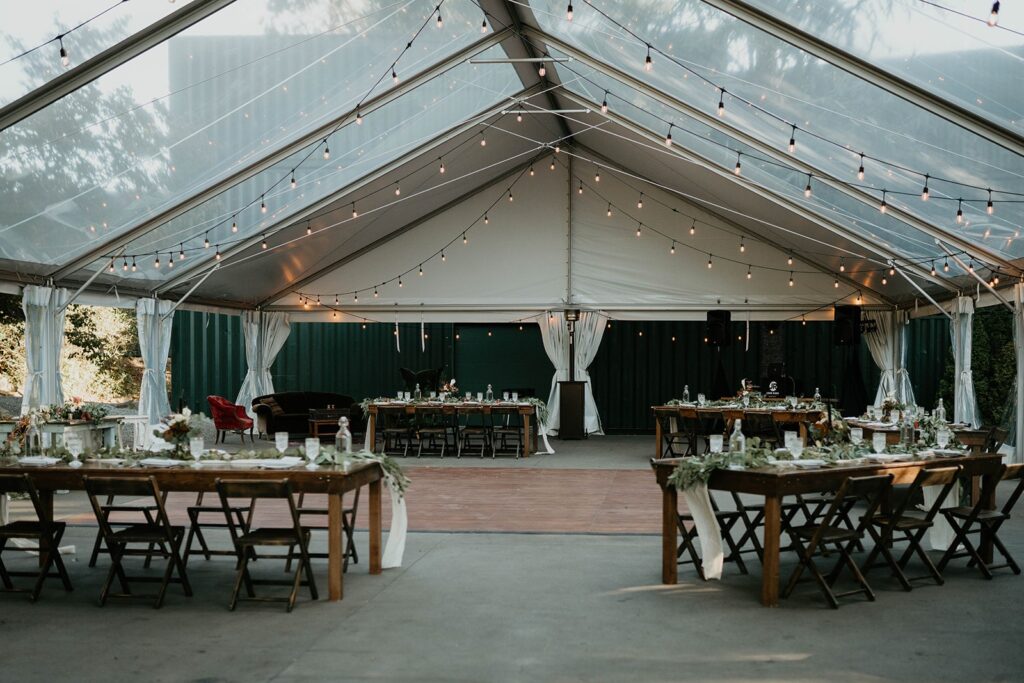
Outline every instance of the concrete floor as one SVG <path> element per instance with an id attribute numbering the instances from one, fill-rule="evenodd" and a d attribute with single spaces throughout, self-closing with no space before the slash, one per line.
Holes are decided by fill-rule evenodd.
<path id="1" fill-rule="evenodd" d="M 683 567 L 679 586 L 660 585 L 660 540 L 657 536 L 412 533 L 402 568 L 369 577 L 364 563 L 350 567 L 342 603 L 302 600 L 291 615 L 278 604 L 242 604 L 234 614 L 225 609 L 234 573 L 229 560 L 191 561 L 189 571 L 197 594 L 188 600 L 173 586 L 163 610 L 153 611 L 148 603 L 116 601 L 101 609 L 95 604 L 106 564 L 89 571 L 84 559 L 69 564 L 76 591 L 68 595 L 52 583 L 34 606 L 20 595 L 0 595 L 1 680 L 340 681 L 1011 681 L 1024 679 L 1024 652 L 1017 646 L 1024 579 L 1004 570 L 990 583 L 962 565 L 948 569 L 944 587 L 923 585 L 906 594 L 880 572 L 869 576 L 879 596 L 876 603 L 853 601 L 831 611 L 810 583 L 774 610 L 759 607 L 759 572 L 743 577 L 729 564 L 722 582 L 700 583 L 690 567 Z M 647 438 L 588 442 L 596 462 L 645 467 Z M 1024 522 L 1010 521 L 1002 536 L 1013 553 L 1024 559 Z M 95 528 L 73 527 L 65 539 L 82 549 L 91 543 Z M 33 559 L 18 553 L 4 554 L 10 568 L 30 566 Z M 588 456 L 555 446 L 567 463 Z M 263 574 L 280 572 L 280 563 L 256 563 Z M 325 586 L 324 562 L 314 564 L 322 590 Z M 532 458 L 521 466 L 548 466 Z M 366 535 L 356 534 L 361 549 Z"/>

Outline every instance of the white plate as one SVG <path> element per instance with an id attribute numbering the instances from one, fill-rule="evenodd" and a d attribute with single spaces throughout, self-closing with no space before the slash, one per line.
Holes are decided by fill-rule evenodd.
<path id="1" fill-rule="evenodd" d="M 231 461 L 223 460 L 200 460 L 200 467 L 227 467 L 231 465 Z"/>
<path id="2" fill-rule="evenodd" d="M 246 468 L 255 468 L 260 464 L 261 460 L 257 459 L 239 459 L 230 461 L 230 466 L 233 468 L 245 469 Z"/>
<path id="3" fill-rule="evenodd" d="M 93 462 L 105 465 L 119 465 L 124 464 L 125 460 L 122 458 L 91 458 L 86 461 L 89 462 Z"/>
<path id="4" fill-rule="evenodd" d="M 873 454 L 866 455 L 866 459 L 870 461 L 882 463 L 908 461 L 913 459 L 913 455 L 908 453 L 904 454 Z"/>
<path id="5" fill-rule="evenodd" d="M 794 466 L 803 469 L 809 469 L 821 467 L 825 465 L 825 461 L 821 459 L 801 459 L 797 460 L 794 460 L 789 463 Z"/>
<path id="6" fill-rule="evenodd" d="M 47 456 L 25 456 L 18 459 L 19 464 L 30 466 L 51 466 L 60 462 L 59 459 Z"/>
<path id="7" fill-rule="evenodd" d="M 962 457 L 968 454 L 968 452 L 954 449 L 937 449 L 932 449 L 933 454 L 940 457 Z"/>
<path id="8" fill-rule="evenodd" d="M 147 458 L 140 460 L 140 465 L 145 467 L 164 468 L 179 466 L 183 464 L 182 461 L 162 458 Z"/>
<path id="9" fill-rule="evenodd" d="M 257 467 L 264 469 L 288 469 L 294 467 L 297 463 L 287 460 L 266 459 L 266 460 L 259 461 Z"/>

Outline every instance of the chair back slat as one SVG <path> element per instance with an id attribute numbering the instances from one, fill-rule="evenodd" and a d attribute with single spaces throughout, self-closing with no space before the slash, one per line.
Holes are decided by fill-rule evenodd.
<path id="1" fill-rule="evenodd" d="M 927 486 L 942 486 L 939 494 L 935 497 L 934 502 L 925 512 L 924 520 L 930 522 L 935 518 L 939 511 L 946 503 L 946 498 L 956 482 L 962 469 L 961 465 L 951 467 L 933 468 L 920 470 L 907 491 L 906 496 L 896 513 L 895 517 L 912 516 L 907 514 L 907 510 L 915 505 L 917 491 Z"/>
<path id="2" fill-rule="evenodd" d="M 17 493 L 28 493 L 31 484 L 31 480 L 28 474 L 20 475 L 0 475 L 0 494 Z"/>
<path id="3" fill-rule="evenodd" d="M 287 478 L 280 480 L 249 480 L 243 479 L 233 480 L 217 479 L 218 490 L 223 490 L 227 498 L 274 498 L 272 499 L 291 497 L 292 488 L 289 480 Z"/>
<path id="4" fill-rule="evenodd" d="M 150 477 L 99 477 L 87 476 L 85 480 L 86 491 L 98 496 L 149 496 L 154 494 L 153 481 Z"/>
<path id="5" fill-rule="evenodd" d="M 821 536 L 828 527 L 832 526 L 835 520 L 851 507 L 858 499 L 866 502 L 867 509 L 859 526 L 863 527 L 874 515 L 881 503 L 885 493 L 889 490 L 893 478 L 893 474 L 883 474 L 864 477 L 849 477 L 841 484 L 821 521 L 809 547 L 816 547 L 820 541 Z"/>

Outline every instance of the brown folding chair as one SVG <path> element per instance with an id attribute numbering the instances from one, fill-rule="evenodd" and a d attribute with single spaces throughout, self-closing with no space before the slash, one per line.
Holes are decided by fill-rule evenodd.
<path id="1" fill-rule="evenodd" d="M 400 448 L 402 457 L 407 456 L 413 437 L 413 429 L 412 422 L 404 405 L 378 405 L 377 410 L 377 415 L 380 426 L 376 432 L 376 437 L 382 440 L 382 452 L 389 455 L 397 455 Z"/>
<path id="2" fill-rule="evenodd" d="M 82 478 L 111 560 L 111 566 L 100 594 L 100 606 L 104 605 L 109 597 L 154 597 L 149 595 L 136 595 L 131 592 L 130 581 L 161 583 L 155 598 L 154 608 L 158 609 L 162 606 L 168 585 L 173 582 L 182 584 L 186 596 L 191 597 L 192 591 L 180 553 L 180 546 L 184 536 L 184 526 L 171 526 L 166 511 L 164 497 L 154 477 L 87 477 Z M 116 501 L 117 496 L 149 497 L 153 499 L 156 512 L 155 518 L 145 509 L 143 519 L 119 528 L 110 522 L 111 511 L 119 511 L 123 506 L 100 503 L 98 497 L 111 497 Z M 137 576 L 129 577 L 124 570 L 123 561 L 125 557 L 135 556 L 146 557 L 149 561 L 155 554 L 166 558 L 167 562 L 163 577 Z M 114 594 L 109 591 L 116 576 L 123 592 Z M 135 544 L 147 546 L 144 548 L 132 548 Z M 177 578 L 172 577 L 176 570 Z"/>
<path id="3" fill-rule="evenodd" d="M 210 549 L 202 530 L 204 527 L 208 529 L 215 528 L 225 529 L 229 526 L 223 521 L 210 521 L 209 516 L 213 513 L 217 513 L 217 520 L 220 520 L 224 509 L 219 505 L 204 505 L 204 492 L 199 492 L 195 504 L 186 509 L 190 522 L 183 557 L 186 565 L 191 554 L 194 542 L 198 541 L 200 550 L 207 561 L 213 556 L 236 556 L 234 549 Z M 248 531 L 252 521 L 253 500 L 247 505 L 232 505 L 232 511 L 241 530 Z M 206 515 L 207 519 L 201 521 L 201 515 Z"/>
<path id="4" fill-rule="evenodd" d="M 288 612 L 292 612 L 300 586 L 308 586 L 312 599 L 317 600 L 318 596 L 308 550 L 310 531 L 301 527 L 291 485 L 289 480 L 226 480 L 216 479 L 216 485 L 238 560 L 238 572 L 229 605 L 230 611 L 236 608 L 243 583 L 250 601 L 275 602 L 286 602 Z M 254 509 L 258 500 L 287 500 L 291 523 L 288 527 L 261 528 L 241 530 L 237 527 L 233 518 L 231 498 L 252 498 Z M 273 546 L 298 547 L 299 565 L 296 570 L 294 580 L 253 579 L 250 575 L 248 565 L 254 548 L 259 546 Z M 288 598 L 274 597 L 256 597 L 254 585 L 292 585 L 292 590 Z M 280 559 L 287 559 L 292 553 L 287 556 L 276 556 Z M 306 580 L 301 580 L 305 572 Z"/>
<path id="5" fill-rule="evenodd" d="M 832 608 L 839 608 L 838 598 L 863 593 L 871 602 L 876 598 L 863 574 L 852 557 L 851 551 L 864 534 L 891 485 L 892 475 L 877 475 L 867 477 L 847 478 L 840 487 L 827 511 L 819 521 L 799 526 L 790 526 L 788 532 L 799 559 L 799 563 L 790 578 L 783 592 L 784 598 L 791 595 L 805 570 L 810 572 Z M 839 512 L 852 501 L 864 500 L 868 508 L 857 527 L 851 530 L 839 524 Z M 828 576 L 823 575 L 813 559 L 829 545 L 835 546 L 841 556 Z M 859 587 L 843 593 L 834 593 L 832 587 L 839 578 L 844 566 L 848 567 Z"/>
<path id="6" fill-rule="evenodd" d="M 523 421 L 524 417 L 519 411 L 517 407 L 510 407 L 494 406 L 491 414 L 492 424 L 492 457 L 499 453 L 514 453 L 516 460 L 520 457 L 523 445 Z"/>
<path id="7" fill-rule="evenodd" d="M 347 571 L 350 558 L 353 564 L 358 564 L 358 555 L 353 536 L 361 488 L 356 488 L 351 507 L 342 506 L 342 530 L 344 546 L 343 563 L 343 572 Z M 299 493 L 296 509 L 301 519 L 302 515 L 328 516 L 328 507 L 305 507 L 305 493 Z M 294 546 L 290 546 L 286 564 L 286 572 L 290 572 L 292 562 L 294 558 Z M 319 553 L 309 552 L 309 558 L 324 559 L 328 558 L 328 553 Z"/>
<path id="8" fill-rule="evenodd" d="M 690 454 L 691 447 L 690 442 L 690 436 L 685 429 L 681 410 L 668 411 L 664 410 L 655 411 L 655 416 L 661 427 L 662 443 L 661 457 L 665 458 L 682 456 Z M 675 451 L 678 446 L 679 452 Z"/>
<path id="9" fill-rule="evenodd" d="M 972 558 L 968 566 L 976 566 L 986 579 L 993 579 L 992 569 L 1010 568 L 1017 575 L 1021 574 L 1021 569 L 997 535 L 1002 524 L 1010 518 L 1012 510 L 1024 491 L 1024 464 L 1004 465 L 1000 464 L 995 476 L 990 481 L 989 487 L 995 487 L 999 481 L 1014 481 L 1018 483 L 1000 510 L 990 510 L 985 508 L 985 503 L 994 492 L 990 489 L 983 491 L 977 503 L 972 507 L 957 506 L 943 509 L 942 513 L 954 531 L 956 537 L 937 565 L 938 571 L 942 572 L 952 559 L 967 557 Z M 983 560 L 975 545 L 969 540 L 969 534 L 979 534 L 981 541 L 990 540 L 1006 561 L 999 565 L 989 564 Z M 964 545 L 964 551 L 956 552 L 960 545 Z"/>
<path id="10" fill-rule="evenodd" d="M 414 430 L 417 442 L 417 457 L 422 457 L 425 446 L 429 456 L 431 451 L 438 452 L 442 459 L 449 444 L 449 435 L 453 430 L 451 417 L 447 415 L 441 406 L 418 407 L 415 416 Z"/>
<path id="11" fill-rule="evenodd" d="M 698 538 L 698 531 L 691 514 L 687 512 L 677 514 L 677 524 L 681 537 L 677 551 L 678 565 L 692 564 L 702 580 L 706 580 L 702 565 L 702 560 L 695 545 Z M 732 530 L 741 520 L 740 512 L 720 510 L 710 489 L 709 494 L 714 514 L 720 528 L 723 541 L 729 549 L 729 554 L 724 557 L 724 562 L 734 562 L 742 574 L 748 573 L 737 544 L 732 537 Z M 689 558 L 683 558 L 684 551 Z M 691 524 L 688 528 L 685 523 Z"/>
<path id="12" fill-rule="evenodd" d="M 73 591 L 71 582 L 59 552 L 59 544 L 67 526 L 62 522 L 54 522 L 41 503 L 38 493 L 29 475 L 0 475 L 0 496 L 13 493 L 27 494 L 31 501 L 37 516 L 37 520 L 22 520 L 14 521 L 0 527 L 0 580 L 4 584 L 3 592 L 28 593 L 32 603 L 37 600 L 46 578 L 60 578 L 66 591 Z M 7 543 L 11 538 L 37 541 L 40 561 L 38 571 L 8 571 L 2 560 L 3 552 Z M 11 581 L 11 577 L 32 577 L 36 579 L 33 588 L 15 588 Z M 56 570 L 56 574 L 51 572 L 51 568 Z"/>
<path id="13" fill-rule="evenodd" d="M 862 570 L 865 575 L 875 566 L 888 566 L 906 591 L 912 590 L 911 582 L 930 579 L 940 586 L 944 583 L 941 573 L 933 563 L 921 545 L 921 541 L 931 527 L 949 492 L 953 487 L 962 468 L 956 466 L 920 470 L 912 483 L 905 492 L 905 496 L 894 513 L 883 512 L 875 515 L 870 521 L 868 530 L 875 544 L 862 566 Z M 911 514 L 923 486 L 943 486 L 933 505 L 926 510 L 923 517 Z M 907 577 L 904 571 L 915 552 L 925 566 L 929 574 L 917 577 Z M 908 546 L 902 556 L 895 562 L 890 550 L 895 542 L 907 541 Z M 883 555 L 885 563 L 874 564 L 879 554 Z"/>
<path id="14" fill-rule="evenodd" d="M 486 450 L 490 447 L 493 452 L 492 437 L 492 427 L 490 416 L 486 414 L 481 406 L 461 406 L 456 409 L 456 418 L 458 441 L 457 457 L 461 457 L 463 450 L 468 446 L 472 446 L 477 440 L 480 444 L 480 457 L 483 458 Z"/>
<path id="15" fill-rule="evenodd" d="M 765 505 L 761 503 L 745 503 L 739 493 L 732 492 L 732 496 L 736 510 L 739 514 L 744 527 L 744 532 L 736 542 L 740 554 L 756 553 L 759 561 L 763 562 L 763 547 L 757 535 L 758 529 L 764 526 Z M 803 509 L 798 499 L 796 502 L 785 503 L 781 504 L 781 531 L 785 533 L 799 511 Z M 794 549 L 791 544 L 780 549 L 780 551 L 789 551 Z M 746 547 L 749 541 L 750 547 Z"/>
<path id="16" fill-rule="evenodd" d="M 129 503 L 128 501 L 115 505 L 115 496 L 109 495 L 103 508 L 111 527 L 120 528 L 129 524 L 115 521 L 109 522 L 110 515 L 114 513 L 141 513 L 146 519 L 147 523 L 155 523 L 154 516 L 159 508 L 155 504 L 141 503 Z M 100 554 L 109 554 L 109 550 L 103 545 L 103 534 L 100 528 L 97 532 L 88 565 L 91 568 L 95 567 Z M 149 569 L 152 559 L 152 554 L 145 559 L 144 567 Z M 154 552 L 157 544 L 150 545 L 150 550 Z M 166 503 L 166 491 L 163 495 L 163 502 Z M 161 546 L 161 551 L 166 551 L 165 547 Z"/>

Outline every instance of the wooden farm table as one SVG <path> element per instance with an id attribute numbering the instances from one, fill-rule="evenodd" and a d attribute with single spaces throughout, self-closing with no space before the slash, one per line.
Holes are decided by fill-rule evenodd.
<path id="1" fill-rule="evenodd" d="M 847 418 L 847 423 L 852 427 L 859 427 L 863 430 L 865 442 L 870 442 L 873 434 L 877 432 L 884 432 L 886 436 L 886 444 L 891 445 L 898 444 L 900 440 L 900 430 L 898 426 L 886 427 L 872 426 L 871 421 L 862 420 L 858 418 Z M 953 428 L 949 431 L 955 434 L 960 443 L 970 448 L 972 452 L 979 453 L 984 449 L 990 431 L 982 429 Z"/>
<path id="2" fill-rule="evenodd" d="M 328 592 L 330 601 L 342 600 L 343 594 L 343 565 L 342 496 L 365 485 L 369 485 L 369 572 L 380 575 L 382 546 L 381 489 L 383 470 L 377 463 L 354 464 L 347 475 L 337 466 L 322 466 L 315 470 L 307 470 L 302 464 L 295 468 L 270 470 L 179 466 L 168 468 L 114 466 L 88 462 L 76 469 L 66 465 L 46 466 L 23 466 L 14 459 L 0 459 L 0 474 L 30 474 L 38 490 L 41 501 L 52 518 L 53 512 L 53 493 L 57 490 L 84 490 L 83 476 L 110 477 L 133 477 L 154 476 L 161 491 L 214 492 L 216 479 L 279 480 L 287 477 L 296 493 L 324 493 L 328 495 Z"/>
<path id="3" fill-rule="evenodd" d="M 963 474 L 973 478 L 994 467 L 1002 458 L 997 454 L 982 454 L 953 458 L 937 458 L 920 461 L 821 468 L 814 470 L 782 469 L 769 467 L 740 471 L 718 469 L 713 472 L 708 483 L 709 489 L 758 495 L 765 497 L 761 604 L 769 607 L 778 606 L 780 570 L 781 502 L 784 496 L 837 490 L 847 477 L 860 477 L 881 474 L 894 474 L 893 484 L 910 484 L 921 469 L 959 465 L 963 467 Z M 650 460 L 663 494 L 662 519 L 662 581 L 666 584 L 676 584 L 678 580 L 677 550 L 678 546 L 678 491 L 667 482 L 680 458 Z M 991 492 L 985 503 L 990 510 L 995 508 L 995 482 L 983 482 L 981 490 Z"/>
<path id="4" fill-rule="evenodd" d="M 536 410 L 534 405 L 528 403 L 496 402 L 491 403 L 469 402 L 430 402 L 426 401 L 418 403 L 373 403 L 368 406 L 368 416 L 366 428 L 366 439 L 367 447 L 370 451 L 376 446 L 375 433 L 377 416 L 380 408 L 389 409 L 398 409 L 403 408 L 406 414 L 414 415 L 418 409 L 436 410 L 441 407 L 446 415 L 453 415 L 460 409 L 481 409 L 486 414 L 491 414 L 494 408 L 504 409 L 515 408 L 522 417 L 522 425 L 523 457 L 529 457 L 536 449 L 537 429 L 531 429 L 531 422 L 536 416 Z"/>
<path id="5" fill-rule="evenodd" d="M 735 418 L 742 418 L 746 414 L 771 414 L 775 423 L 797 425 L 802 439 L 807 443 L 807 425 L 820 419 L 822 411 L 818 409 L 764 408 L 744 408 L 735 406 L 701 407 L 683 404 L 670 406 L 666 405 L 655 406 L 651 408 L 655 415 L 655 458 L 661 458 L 663 433 L 661 416 L 686 418 L 693 418 L 703 416 L 721 415 L 726 425 L 725 433 L 729 433 Z"/>

